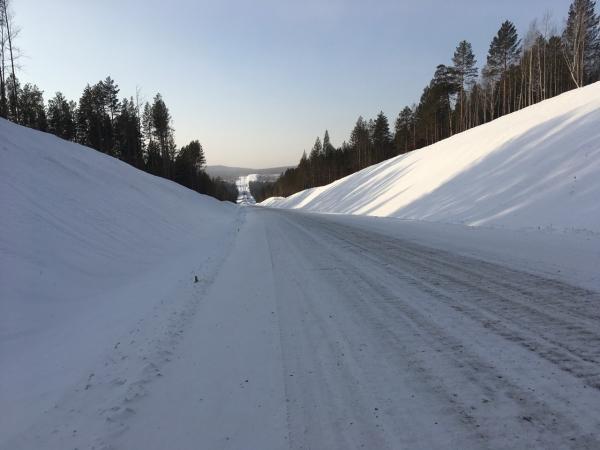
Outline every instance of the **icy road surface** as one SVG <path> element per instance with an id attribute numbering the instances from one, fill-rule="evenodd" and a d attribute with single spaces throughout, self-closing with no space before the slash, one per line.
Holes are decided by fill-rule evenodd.
<path id="1" fill-rule="evenodd" d="M 250 191 L 250 182 L 257 181 L 258 177 L 256 174 L 250 174 L 250 175 L 238 177 L 236 181 L 236 186 L 238 190 L 238 197 L 236 203 L 246 205 L 254 205 L 256 202 Z"/>
<path id="2" fill-rule="evenodd" d="M 366 228 L 359 219 L 249 207 L 243 209 L 244 221 L 216 276 L 207 287 L 192 317 L 181 324 L 181 341 L 168 352 L 168 362 L 155 363 L 159 375 L 145 378 L 139 396 L 130 395 L 108 420 L 90 428 L 96 414 L 95 385 L 81 392 L 79 401 L 59 407 L 76 413 L 53 417 L 57 424 L 38 429 L 38 442 L 30 436 L 23 442 L 33 448 L 93 448 L 128 449 L 488 449 L 600 449 L 600 293 L 560 280 L 421 243 L 415 240 Z"/>
<path id="3" fill-rule="evenodd" d="M 153 420 L 132 421 L 132 432 L 124 434 L 118 449 L 140 446 L 140 435 L 147 439 L 140 448 L 165 448 L 181 439 L 174 447 L 183 448 L 191 441 L 205 448 L 421 449 L 540 448 L 600 448 L 600 295 L 581 288 L 354 227 L 329 217 L 250 207 L 240 235 L 215 284 L 182 352 L 186 355 L 166 373 L 158 396 L 139 406 L 157 412 Z M 161 427 L 167 409 L 171 426 Z"/>

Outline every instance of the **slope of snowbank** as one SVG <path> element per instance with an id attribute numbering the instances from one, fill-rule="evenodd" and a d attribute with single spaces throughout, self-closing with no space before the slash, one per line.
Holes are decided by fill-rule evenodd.
<path id="1" fill-rule="evenodd" d="M 287 198 L 284 197 L 271 197 L 267 199 L 260 203 L 261 206 L 277 206 Z"/>
<path id="2" fill-rule="evenodd" d="M 284 199 L 268 199 L 261 205 L 321 212 L 366 215 L 496 227 L 519 228 L 539 227 L 558 229 L 583 229 L 600 233 L 600 92 L 600 82 L 569 92 L 427 147 L 377 164 L 325 186 L 306 190 Z"/>
<path id="3" fill-rule="evenodd" d="M 0 339 L 0 404 L 4 405 L 0 434 L 5 440 L 23 431 L 86 376 L 103 352 L 113 348 L 123 332 L 130 331 L 140 317 L 157 317 L 157 306 L 168 300 L 172 315 L 188 307 L 170 297 L 175 289 L 186 290 L 179 298 L 189 299 L 193 275 L 208 276 L 232 238 L 238 215 L 236 207 L 198 194 L 169 181 L 143 173 L 122 162 L 93 150 L 0 119 Z M 153 328 L 169 330 L 172 324 L 157 318 Z M 135 347 L 134 352 L 150 351 L 150 347 Z"/>

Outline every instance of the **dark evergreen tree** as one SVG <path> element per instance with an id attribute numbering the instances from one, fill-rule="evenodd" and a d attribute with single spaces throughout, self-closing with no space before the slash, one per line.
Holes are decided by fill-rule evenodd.
<path id="1" fill-rule="evenodd" d="M 302 190 L 310 187 L 310 178 L 309 174 L 310 170 L 310 163 L 307 156 L 306 151 L 303 151 L 298 167 L 299 176 L 295 188 L 297 187 L 298 190 Z"/>
<path id="2" fill-rule="evenodd" d="M 329 130 L 325 130 L 322 147 L 323 147 L 323 154 L 327 157 L 332 154 L 335 150 L 334 146 L 331 144 L 330 137 L 328 131 Z"/>
<path id="3" fill-rule="evenodd" d="M 6 89 L 8 93 L 8 111 L 7 118 L 12 121 L 16 123 L 20 123 L 18 103 L 21 89 L 19 80 L 11 74 L 6 78 Z"/>
<path id="4" fill-rule="evenodd" d="M 146 171 L 154 175 L 162 176 L 163 165 L 161 156 L 160 152 L 160 148 L 156 140 L 151 140 L 146 147 Z"/>
<path id="5" fill-rule="evenodd" d="M 316 161 L 320 155 L 321 155 L 323 150 L 323 146 L 321 142 L 320 137 L 317 137 L 310 153 L 310 159 L 311 161 L 315 160 Z"/>
<path id="6" fill-rule="evenodd" d="M 369 129 L 367 122 L 360 115 L 351 134 L 349 144 L 353 154 L 352 161 L 353 171 L 360 170 L 368 165 L 368 161 L 371 145 Z"/>
<path id="7" fill-rule="evenodd" d="M 495 81 L 500 79 L 502 88 L 501 99 L 502 114 L 506 114 L 510 112 L 511 80 L 509 70 L 518 62 L 520 53 L 520 40 L 516 29 L 513 23 L 509 21 L 505 21 L 501 26 L 497 34 L 491 42 L 487 58 L 487 65 L 485 71 L 486 75 Z"/>
<path id="8" fill-rule="evenodd" d="M 600 70 L 600 39 L 599 18 L 595 11 L 595 0 L 574 0 L 570 6 L 566 25 L 563 35 L 563 44 L 565 60 L 574 85 L 578 87 L 590 82 L 597 80 Z"/>
<path id="9" fill-rule="evenodd" d="M 75 124 L 75 104 L 66 100 L 65 96 L 60 92 L 56 92 L 55 96 L 48 101 L 48 131 L 64 139 L 71 140 L 75 140 L 75 133 L 76 129 Z"/>
<path id="10" fill-rule="evenodd" d="M 8 117 L 17 123 L 19 115 L 19 86 L 15 71 L 16 62 L 18 55 L 13 45 L 14 39 L 18 33 L 18 28 L 16 28 L 13 22 L 13 17 L 10 11 L 10 0 L 0 0 L 0 62 L 2 69 L 0 73 L 1 82 L 0 89 L 9 91 L 8 106 L 5 98 L 0 93 L 0 108 L 5 115 L 2 117 Z M 6 62 L 7 58 L 10 63 L 10 75 L 6 76 L 8 69 Z"/>
<path id="11" fill-rule="evenodd" d="M 393 149 L 392 140 L 392 136 L 390 130 L 388 120 L 382 110 L 380 112 L 375 120 L 372 135 L 373 158 L 375 162 L 380 162 L 392 156 Z"/>
<path id="12" fill-rule="evenodd" d="M 475 56 L 473 52 L 471 44 L 465 40 L 459 43 L 456 49 L 452 60 L 453 64 L 453 73 L 456 78 L 454 82 L 459 91 L 457 100 L 458 110 L 458 118 L 459 116 L 457 131 L 464 131 L 467 127 L 467 116 L 466 118 L 467 109 L 465 103 L 468 97 L 464 94 L 469 91 L 475 83 L 478 73 Z"/>
<path id="13" fill-rule="evenodd" d="M 196 140 L 181 148 L 175 160 L 175 180 L 181 184 L 202 193 L 207 193 L 209 186 L 206 185 L 206 180 L 200 175 L 203 171 L 206 163 L 206 160 L 203 149 L 199 141 Z"/>
<path id="14" fill-rule="evenodd" d="M 0 28 L 0 117 L 4 118 L 8 118 L 8 101 L 6 89 L 6 70 L 4 60 L 4 38 L 3 36 L 4 30 Z"/>
<path id="15" fill-rule="evenodd" d="M 107 114 L 110 118 L 111 122 L 114 122 L 119 112 L 120 107 L 118 98 L 118 94 L 120 90 L 114 80 L 108 75 L 105 80 L 99 82 L 98 85 L 102 91 L 102 98 L 105 108 Z"/>
<path id="16" fill-rule="evenodd" d="M 412 109 L 407 106 L 400 113 L 395 123 L 395 130 L 394 139 L 396 154 L 401 154 L 406 153 L 414 148 L 413 140 L 414 120 L 414 113 Z"/>
<path id="17" fill-rule="evenodd" d="M 116 118 L 115 124 L 116 134 L 116 140 L 118 144 L 118 154 L 121 159 L 136 167 L 140 168 L 144 167 L 142 144 L 142 137 L 140 131 L 140 120 L 137 114 L 137 108 L 132 98 L 128 99 L 123 99 L 119 107 L 119 114 Z"/>
<path id="18" fill-rule="evenodd" d="M 323 148 L 321 141 L 319 137 L 317 137 L 309 156 L 310 165 L 311 171 L 311 178 L 312 186 L 317 186 L 321 184 L 321 163 Z"/>
<path id="19" fill-rule="evenodd" d="M 43 97 L 43 92 L 35 85 L 28 83 L 27 82 L 19 92 L 19 123 L 25 126 L 43 131 L 47 131 L 47 119 Z"/>
<path id="20" fill-rule="evenodd" d="M 118 99 L 119 88 L 113 79 L 108 75 L 105 80 L 98 82 L 97 87 L 99 91 L 98 95 L 104 109 L 103 120 L 103 132 L 106 136 L 104 140 L 107 151 L 110 155 L 118 156 L 119 149 L 119 145 L 118 141 L 119 135 L 117 120 L 120 110 L 120 103 Z"/>
<path id="21" fill-rule="evenodd" d="M 76 133 L 76 138 L 77 142 L 107 153 L 108 151 L 105 144 L 106 139 L 105 130 L 105 121 L 101 92 L 96 86 L 92 87 L 88 84 L 84 89 L 77 108 Z"/>
<path id="22" fill-rule="evenodd" d="M 326 129 L 323 140 L 323 152 L 324 172 L 325 178 L 324 183 L 327 184 L 331 182 L 336 179 L 336 172 L 337 174 L 335 155 L 336 149 L 331 143 L 329 133 Z"/>
<path id="23" fill-rule="evenodd" d="M 168 177 L 170 173 L 170 169 L 174 156 L 175 149 L 173 135 L 173 129 L 171 126 L 171 117 L 168 109 L 159 92 L 154 98 L 151 108 L 151 123 L 153 136 L 157 143 L 159 149 L 162 162 L 162 175 Z"/>

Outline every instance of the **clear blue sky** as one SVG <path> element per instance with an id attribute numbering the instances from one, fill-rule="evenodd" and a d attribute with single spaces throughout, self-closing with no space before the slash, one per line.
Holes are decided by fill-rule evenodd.
<path id="1" fill-rule="evenodd" d="M 111 75 L 121 87 L 121 95 L 133 96 L 138 85 L 147 101 L 159 90 L 172 113 L 178 146 L 197 138 L 203 144 L 210 164 L 223 164 L 256 168 L 297 163 L 303 149 L 309 150 L 316 137 L 328 129 L 335 146 L 347 138 L 358 116 L 373 117 L 382 109 L 392 123 L 402 107 L 417 101 L 439 63 L 449 64 L 456 44 L 464 38 L 472 42 L 481 68 L 491 39 L 505 18 L 513 21 L 523 36 L 531 21 L 550 12 L 557 27 L 562 27 L 571 0 L 431 0 L 405 1 L 305 0 L 301 1 L 269 0 L 160 1 L 156 0 L 12 0 L 16 23 L 22 28 L 18 43 L 24 54 L 20 79 L 37 83 L 47 98 L 58 90 L 77 101 L 84 86 Z"/>

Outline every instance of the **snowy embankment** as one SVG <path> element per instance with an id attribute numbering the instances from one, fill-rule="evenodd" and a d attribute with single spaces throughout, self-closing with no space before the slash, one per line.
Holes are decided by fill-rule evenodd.
<path id="1" fill-rule="evenodd" d="M 62 140 L 52 135 L 31 130 L 0 119 L 0 347 L 0 401 L 3 411 L 0 423 L 0 448 L 15 447 L 10 443 L 20 435 L 28 435 L 34 422 L 37 430 L 50 411 L 57 415 L 60 403 L 95 384 L 115 380 L 115 389 L 97 393 L 89 399 L 108 422 L 128 395 L 134 395 L 135 382 L 143 383 L 159 365 L 177 338 L 177 333 L 189 316 L 206 281 L 215 274 L 236 229 L 238 214 L 236 207 L 198 194 L 169 181 L 143 173 L 124 163 L 88 148 Z M 194 274 L 200 278 L 199 284 L 192 283 Z"/>
<path id="2" fill-rule="evenodd" d="M 530 228 L 600 231 L 600 84 L 595 84 L 569 92 L 457 135 L 433 145 L 377 164 L 325 186 L 302 191 L 285 199 L 277 198 L 265 200 L 261 205 L 319 212 L 364 215 L 515 229 Z"/>

